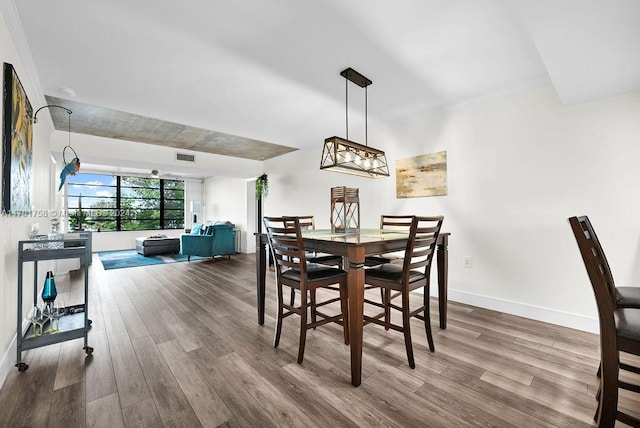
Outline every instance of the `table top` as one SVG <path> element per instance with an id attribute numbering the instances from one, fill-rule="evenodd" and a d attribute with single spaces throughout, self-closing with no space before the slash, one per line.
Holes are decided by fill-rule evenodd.
<path id="1" fill-rule="evenodd" d="M 338 242 L 359 244 L 360 243 L 395 240 L 406 240 L 409 236 L 408 232 L 390 230 L 374 229 L 362 229 L 358 232 L 333 232 L 328 229 L 317 229 L 313 230 L 303 230 L 302 235 L 304 239 L 318 240 Z"/>
<path id="2" fill-rule="evenodd" d="M 358 246 L 371 248 L 375 246 L 380 247 L 378 251 L 396 250 L 400 247 L 406 244 L 409 234 L 403 231 L 384 229 L 362 229 L 358 232 L 333 232 L 329 229 L 310 229 L 302 231 L 303 240 L 306 241 L 308 249 L 320 249 L 329 246 L 333 248 L 337 246 L 341 247 Z M 438 244 L 447 244 L 447 239 L 450 234 L 449 232 L 441 232 L 438 239 Z M 259 243 L 263 244 L 267 242 L 267 233 L 255 233 Z"/>

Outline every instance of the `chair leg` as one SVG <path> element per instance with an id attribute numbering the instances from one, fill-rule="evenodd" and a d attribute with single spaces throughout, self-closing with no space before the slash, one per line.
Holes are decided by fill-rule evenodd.
<path id="1" fill-rule="evenodd" d="M 317 319 L 316 314 L 316 289 L 311 289 L 310 292 L 311 313 L 311 323 L 315 323 Z M 315 325 L 314 327 L 313 326 L 314 330 L 316 329 Z"/>
<path id="2" fill-rule="evenodd" d="M 284 308 L 283 303 L 283 289 L 281 283 L 277 287 L 277 294 L 278 308 L 276 324 L 274 340 L 274 348 L 278 347 L 281 335 L 282 325 L 283 315 L 284 317 L 283 308 Z"/>
<path id="3" fill-rule="evenodd" d="M 293 288 L 291 288 L 290 299 L 290 305 L 293 306 L 295 305 L 295 289 Z"/>
<path id="4" fill-rule="evenodd" d="M 307 323 L 307 294 L 306 290 L 301 290 L 300 322 L 300 330 L 299 349 L 297 361 L 298 364 L 301 364 L 303 360 L 305 345 L 306 341 Z"/>
<path id="5" fill-rule="evenodd" d="M 599 427 L 614 427 L 617 415 L 618 393 L 618 381 L 619 371 L 618 362 L 609 363 L 605 360 L 601 360 L 602 366 L 600 388 L 600 394 L 598 406 L 595 417 Z"/>
<path id="6" fill-rule="evenodd" d="M 435 349 L 432 333 L 430 317 L 430 291 L 428 285 L 424 287 L 423 301 L 424 307 L 424 317 L 425 329 L 429 347 L 430 351 L 434 353 Z"/>
<path id="7" fill-rule="evenodd" d="M 385 329 L 387 332 L 390 328 L 391 322 L 391 290 L 387 288 L 381 288 L 381 292 L 383 295 L 383 301 L 385 317 Z"/>
<path id="8" fill-rule="evenodd" d="M 190 255 L 187 256 L 187 261 L 190 261 Z"/>
<path id="9" fill-rule="evenodd" d="M 409 303 L 409 293 L 407 289 L 402 290 L 402 308 L 403 328 L 405 343 L 406 350 L 409 366 L 413 369 L 415 368 L 415 364 L 412 346 L 410 326 L 410 318 L 409 314 L 410 310 Z"/>

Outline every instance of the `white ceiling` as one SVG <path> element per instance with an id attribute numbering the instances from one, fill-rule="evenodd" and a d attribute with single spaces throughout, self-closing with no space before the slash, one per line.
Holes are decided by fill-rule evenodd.
<path id="1" fill-rule="evenodd" d="M 317 146 L 329 135 L 344 135 L 345 80 L 338 73 L 351 66 L 375 82 L 368 89 L 369 127 L 381 127 L 409 116 L 449 107 L 550 79 L 563 102 L 571 104 L 640 88 L 640 0 L 322 0 L 244 0 L 240 1 L 176 0 L 14 0 L 44 94 L 69 99 L 60 88 L 69 87 L 76 91 L 75 101 L 296 148 Z M 358 126 L 364 100 L 362 89 L 351 84 L 349 91 L 350 121 Z"/>

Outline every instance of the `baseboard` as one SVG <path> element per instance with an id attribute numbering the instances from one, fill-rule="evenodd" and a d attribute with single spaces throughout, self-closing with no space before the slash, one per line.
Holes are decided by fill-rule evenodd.
<path id="1" fill-rule="evenodd" d="M 0 387 L 3 385 L 9 373 L 12 369 L 16 370 L 15 366 L 16 346 L 16 336 L 14 335 L 13 339 L 10 345 L 0 360 Z"/>
<path id="2" fill-rule="evenodd" d="M 594 333 L 599 333 L 599 320 L 595 317 L 590 317 L 522 303 L 500 299 L 449 289 L 448 292 L 448 300 L 510 314 L 579 330 Z M 437 290 L 435 290 L 435 296 L 437 296 Z"/>

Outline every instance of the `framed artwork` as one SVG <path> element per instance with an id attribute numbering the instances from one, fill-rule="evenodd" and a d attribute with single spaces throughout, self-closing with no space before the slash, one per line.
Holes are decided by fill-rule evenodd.
<path id="1" fill-rule="evenodd" d="M 409 158 L 401 159 L 396 161 L 396 194 L 397 198 L 408 198 L 446 195 L 448 190 L 447 185 L 447 172 L 446 151 L 441 151 L 436 153 L 421 155 Z"/>
<path id="2" fill-rule="evenodd" d="M 32 208 L 33 145 L 32 141 L 33 129 L 33 112 L 32 107 L 12 65 L 4 62 L 3 110 L 2 137 L 3 141 L 2 164 L 2 212 L 14 215 L 29 215 Z"/>

